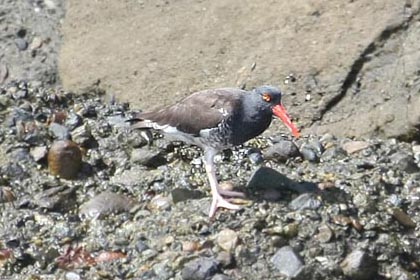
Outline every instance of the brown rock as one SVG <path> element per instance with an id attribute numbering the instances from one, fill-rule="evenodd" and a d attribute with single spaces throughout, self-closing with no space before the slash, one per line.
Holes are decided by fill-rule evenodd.
<path id="1" fill-rule="evenodd" d="M 82 154 L 80 149 L 78 145 L 73 142 L 69 140 L 61 140 L 53 143 L 48 153 L 48 165 L 49 171 L 52 175 L 60 177 L 66 179 L 74 179 L 77 175 L 81 167 L 82 161 Z"/>

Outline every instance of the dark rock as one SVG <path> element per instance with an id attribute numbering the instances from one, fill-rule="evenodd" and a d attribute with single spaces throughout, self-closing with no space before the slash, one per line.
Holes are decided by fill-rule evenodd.
<path id="1" fill-rule="evenodd" d="M 210 280 L 215 275 L 219 272 L 219 263 L 215 259 L 211 258 L 204 257 L 200 257 L 185 264 L 184 268 L 182 270 L 181 275 L 183 280 Z"/>
<path id="2" fill-rule="evenodd" d="M 66 127 L 68 127 L 68 129 L 72 131 L 73 130 L 77 127 L 81 125 L 82 123 L 82 119 L 78 114 L 71 112 L 67 115 L 67 117 L 64 124 L 65 124 Z"/>
<path id="3" fill-rule="evenodd" d="M 269 167 L 260 167 L 252 174 L 248 182 L 247 187 L 248 188 L 256 190 L 263 189 L 268 190 L 266 189 L 289 190 L 296 191 L 301 193 L 306 192 L 312 192 L 316 190 L 317 186 L 315 183 L 307 182 L 298 183 L 290 179 L 286 176 Z"/>
<path id="4" fill-rule="evenodd" d="M 297 183 L 293 181 L 284 175 L 271 168 L 267 167 L 260 167 L 253 173 L 249 181 L 248 180 L 247 188 L 258 190 L 259 189 L 268 189 L 272 188 L 277 189 L 293 189 Z"/>
<path id="5" fill-rule="evenodd" d="M 414 158 L 412 155 L 402 152 L 396 152 L 390 156 L 390 159 L 393 164 L 393 168 L 394 167 L 402 171 L 404 171 L 408 173 L 413 173 L 418 171 L 419 169 L 415 162 L 414 163 Z"/>
<path id="6" fill-rule="evenodd" d="M 318 209 L 321 205 L 321 202 L 311 193 L 303 193 L 289 203 L 289 208 L 295 211 L 298 210 L 302 210 L 307 209 L 314 210 Z"/>
<path id="7" fill-rule="evenodd" d="M 48 129 L 53 138 L 57 139 L 58 140 L 66 140 L 70 139 L 70 132 L 68 128 L 62 125 L 53 122 L 49 125 L 49 129 Z"/>
<path id="8" fill-rule="evenodd" d="M 285 246 L 280 248 L 271 259 L 271 261 L 276 268 L 283 274 L 291 278 L 297 277 L 304 266 L 303 260 L 301 258 L 293 249 L 293 248 L 289 246 Z"/>
<path id="9" fill-rule="evenodd" d="M 285 140 L 280 140 L 279 142 L 268 148 L 264 154 L 264 155 L 267 159 L 271 159 L 278 162 L 285 162 L 290 158 L 296 157 L 300 155 L 299 151 L 297 147 L 294 142 Z"/>
<path id="10" fill-rule="evenodd" d="M 377 264 L 376 260 L 365 252 L 361 250 L 357 249 L 352 252 L 348 255 L 345 258 L 340 264 L 341 269 L 346 276 L 356 280 L 362 280 L 373 279 L 377 274 Z"/>
<path id="11" fill-rule="evenodd" d="M 140 164 L 145 166 L 148 167 L 155 168 L 159 166 L 163 165 L 167 163 L 166 159 L 160 150 L 153 150 L 146 148 L 141 148 L 139 149 L 134 149 L 131 154 L 131 161 L 136 164 Z"/>
<path id="12" fill-rule="evenodd" d="M 66 212 L 70 208 L 74 208 L 75 194 L 76 189 L 73 187 L 69 188 L 69 187 L 60 186 L 56 187 L 50 188 L 35 195 L 32 201 L 32 204 L 44 209 L 49 209 L 47 210 L 53 211 Z"/>
<path id="13" fill-rule="evenodd" d="M 172 200 L 175 204 L 176 203 L 192 199 L 199 199 L 205 197 L 205 195 L 201 192 L 197 190 L 192 190 L 184 188 L 176 188 L 171 191 Z"/>

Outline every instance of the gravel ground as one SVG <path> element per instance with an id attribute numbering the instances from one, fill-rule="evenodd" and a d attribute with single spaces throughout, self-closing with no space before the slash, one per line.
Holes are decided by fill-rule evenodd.
<path id="1" fill-rule="evenodd" d="M 236 149 L 225 152 L 217 158 L 218 176 L 224 187 L 246 191 L 247 199 L 236 201 L 244 205 L 241 211 L 219 211 L 214 220 L 209 220 L 207 214 L 210 204 L 210 194 L 199 149 L 169 142 L 157 134 L 151 144 L 137 131 L 130 131 L 126 119 L 130 117 L 129 105 L 103 101 L 101 93 L 93 90 L 77 95 L 23 82 L 6 84 L 0 91 L 0 151 L 6 155 L 1 161 L 0 272 L 2 276 L 30 276 L 35 279 L 287 279 L 417 279 L 420 275 L 419 213 L 420 207 L 420 145 L 389 139 L 338 139 L 331 135 L 306 136 L 295 142 L 283 135 L 259 137 Z"/>
<path id="2" fill-rule="evenodd" d="M 236 201 L 244 206 L 240 211 L 219 211 L 214 220 L 209 220 L 210 192 L 199 149 L 169 142 L 155 133 L 152 144 L 138 131 L 130 131 L 126 121 L 132 113 L 129 105 L 104 100 L 104 93 L 96 89 L 85 90 L 76 94 L 57 89 L 57 50 L 60 43 L 59 26 L 64 13 L 63 1 L 17 1 L 7 0 L 0 3 L 0 109 L 0 279 L 7 279 L 333 279 L 420 279 L 420 216 L 420 144 L 416 142 L 403 142 L 393 139 L 352 139 L 338 138 L 333 135 L 306 135 L 296 142 L 286 136 L 266 134 L 217 157 L 218 177 L 224 188 L 242 190 L 248 198 Z"/>

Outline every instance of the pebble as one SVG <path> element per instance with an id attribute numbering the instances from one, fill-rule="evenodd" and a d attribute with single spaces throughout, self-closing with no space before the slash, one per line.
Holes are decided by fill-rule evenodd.
<path id="1" fill-rule="evenodd" d="M 8 67 L 4 64 L 1 63 L 0 66 L 0 85 L 6 80 L 9 74 L 9 72 Z"/>
<path id="2" fill-rule="evenodd" d="M 200 257 L 198 258 L 186 263 L 183 268 L 181 272 L 181 276 L 183 280 L 206 280 L 210 279 L 220 271 L 219 264 L 216 259 L 205 257 Z"/>
<path id="3" fill-rule="evenodd" d="M 60 212 L 66 212 L 67 209 L 74 206 L 73 202 L 75 198 L 75 193 L 76 189 L 73 187 L 69 187 L 60 186 L 56 187 L 53 187 L 36 194 L 32 199 L 32 203 L 37 206 L 44 209 L 52 210 Z"/>
<path id="4" fill-rule="evenodd" d="M 278 189 L 292 189 L 297 184 L 284 175 L 271 168 L 267 167 L 259 167 L 251 176 L 247 184 L 247 188 L 256 190 L 263 189 L 271 189 L 269 188 Z"/>
<path id="5" fill-rule="evenodd" d="M 194 241 L 183 241 L 182 244 L 182 249 L 184 252 L 188 252 L 191 253 L 196 251 L 200 249 L 200 246 L 198 242 Z"/>
<path id="6" fill-rule="evenodd" d="M 196 190 L 192 190 L 184 188 L 176 188 L 171 190 L 171 195 L 173 203 L 175 203 L 175 204 L 180 202 L 192 199 L 199 199 L 205 197 L 205 195 L 200 191 Z"/>
<path id="7" fill-rule="evenodd" d="M 404 211 L 399 208 L 391 208 L 390 211 L 393 217 L 402 225 L 409 228 L 414 228 L 416 227 L 416 223 L 412 220 L 410 216 L 405 213 Z"/>
<path id="8" fill-rule="evenodd" d="M 294 251 L 292 247 L 288 246 L 284 246 L 277 251 L 271 259 L 271 261 L 280 273 L 290 278 L 297 277 L 302 269 L 304 265 L 303 261 L 299 255 Z"/>
<path id="9" fill-rule="evenodd" d="M 417 165 L 414 161 L 414 157 L 412 155 L 402 152 L 396 152 L 390 156 L 390 159 L 393 164 L 394 167 L 402 171 L 404 171 L 408 173 L 413 173 L 419 171 L 419 169 Z"/>
<path id="10" fill-rule="evenodd" d="M 17 47 L 20 51 L 23 51 L 27 49 L 28 47 L 28 43 L 25 39 L 21 38 L 16 38 L 15 41 L 15 43 Z"/>
<path id="11" fill-rule="evenodd" d="M 318 241 L 322 243 L 326 243 L 330 242 L 334 235 L 334 233 L 331 229 L 327 224 L 322 224 L 322 225 L 318 227 L 318 233 L 315 237 Z"/>
<path id="12" fill-rule="evenodd" d="M 94 219 L 102 218 L 112 213 L 127 212 L 135 205 L 134 201 L 130 198 L 122 194 L 119 194 L 106 191 L 99 194 L 95 196 L 88 201 L 81 205 L 79 210 L 79 214 L 84 217 Z"/>
<path id="13" fill-rule="evenodd" d="M 306 145 L 305 145 L 301 147 L 300 152 L 304 159 L 310 162 L 315 162 L 313 163 L 319 162 L 320 158 L 316 151 L 313 147 Z"/>
<path id="14" fill-rule="evenodd" d="M 234 279 L 227 276 L 228 275 L 221 274 L 217 274 L 210 279 L 212 280 L 232 280 Z"/>
<path id="15" fill-rule="evenodd" d="M 235 249 L 239 241 L 238 233 L 230 229 L 224 229 L 218 233 L 216 239 L 216 244 L 220 247 L 225 251 L 229 252 L 233 252 Z"/>
<path id="16" fill-rule="evenodd" d="M 349 155 L 365 149 L 369 147 L 370 146 L 368 142 L 362 141 L 348 141 L 342 145 L 343 150 Z"/>
<path id="17" fill-rule="evenodd" d="M 90 127 L 87 124 L 76 127 L 71 133 L 71 137 L 74 142 L 83 147 L 93 147 L 97 146 L 96 142 L 93 136 L 92 135 Z"/>
<path id="18" fill-rule="evenodd" d="M 153 197 L 148 206 L 150 210 L 156 210 L 160 211 L 169 210 L 171 207 L 171 199 L 165 196 L 159 195 L 155 195 L 157 196 Z"/>
<path id="19" fill-rule="evenodd" d="M 65 126 L 69 128 L 70 131 L 73 131 L 74 129 L 82 124 L 82 119 L 78 114 L 71 112 L 70 112 L 65 120 Z"/>
<path id="20" fill-rule="evenodd" d="M 29 47 L 30 50 L 34 50 L 38 49 L 42 46 L 43 42 L 42 38 L 36 36 L 36 37 L 33 38 L 31 43 Z"/>
<path id="21" fill-rule="evenodd" d="M 70 132 L 68 128 L 64 126 L 54 122 L 49 125 L 49 131 L 50 133 L 53 137 L 54 138 L 58 140 L 66 140 L 71 138 Z"/>
<path id="22" fill-rule="evenodd" d="M 300 155 L 299 151 L 295 143 L 291 141 L 284 140 L 280 140 L 280 141 L 271 146 L 265 151 L 264 156 L 268 159 L 275 160 L 273 161 L 280 162 L 285 162 L 289 159 Z"/>
<path id="23" fill-rule="evenodd" d="M 318 209 L 321 205 L 321 202 L 311 193 L 304 193 L 293 199 L 289 204 L 289 208 L 293 210 L 294 211 L 307 209 L 314 210 Z"/>
<path id="24" fill-rule="evenodd" d="M 77 175 L 81 167 L 82 163 L 82 156 L 81 151 L 77 144 L 69 140 L 61 140 L 54 142 L 49 150 L 48 155 L 48 165 L 49 171 L 52 175 L 56 176 L 57 175 L 65 179 L 74 179 Z"/>
<path id="25" fill-rule="evenodd" d="M 220 251 L 217 256 L 217 260 L 223 268 L 230 268 L 234 267 L 235 263 L 233 256 L 231 253 L 224 251 Z"/>
<path id="26" fill-rule="evenodd" d="M 46 158 L 47 154 L 48 154 L 48 150 L 46 146 L 37 146 L 33 148 L 30 151 L 31 156 L 33 157 L 36 162 L 38 162 L 45 158 Z"/>
<path id="27" fill-rule="evenodd" d="M 160 150 L 153 150 L 146 148 L 140 148 L 138 149 L 133 149 L 130 156 L 131 160 L 131 162 L 152 168 L 156 168 L 167 163 L 166 159 Z"/>
<path id="28" fill-rule="evenodd" d="M 362 250 L 356 249 L 346 256 L 344 260 L 339 264 L 344 274 L 348 277 L 355 280 L 365 280 L 374 279 L 377 274 L 377 264 L 376 260 L 364 251 Z"/>
<path id="29" fill-rule="evenodd" d="M 248 157 L 251 163 L 256 165 L 261 164 L 264 160 L 263 156 L 260 149 L 250 149 L 247 154 Z"/>

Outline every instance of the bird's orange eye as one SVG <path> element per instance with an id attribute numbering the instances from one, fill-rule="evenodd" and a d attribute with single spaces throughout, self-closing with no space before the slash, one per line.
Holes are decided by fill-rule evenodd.
<path id="1" fill-rule="evenodd" d="M 267 93 L 263 93 L 262 95 L 262 99 L 267 102 L 270 102 L 271 100 L 271 96 Z"/>

